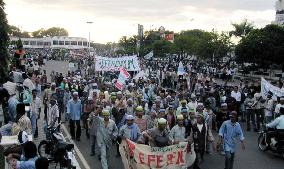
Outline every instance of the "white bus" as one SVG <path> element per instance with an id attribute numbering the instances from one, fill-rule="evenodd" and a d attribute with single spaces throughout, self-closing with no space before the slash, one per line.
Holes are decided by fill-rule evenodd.
<path id="1" fill-rule="evenodd" d="M 74 37 L 55 36 L 55 37 L 34 38 L 21 38 L 23 45 L 24 48 L 49 48 L 54 49 L 58 48 L 73 49 L 87 49 L 89 45 L 88 41 L 86 38 Z M 16 44 L 16 42 L 20 39 L 17 37 L 10 37 L 11 44 Z"/>

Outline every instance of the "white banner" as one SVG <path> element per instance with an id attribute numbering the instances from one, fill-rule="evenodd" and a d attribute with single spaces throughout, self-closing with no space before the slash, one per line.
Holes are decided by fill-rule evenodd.
<path id="1" fill-rule="evenodd" d="M 119 148 L 124 166 L 125 169 L 182 169 L 186 169 L 191 166 L 192 166 L 195 160 L 196 156 L 194 149 L 193 144 L 188 147 L 188 142 L 182 142 L 178 144 L 165 147 L 151 147 L 147 145 L 137 144 L 129 140 L 123 140 Z"/>
<path id="2" fill-rule="evenodd" d="M 261 80 L 261 92 L 262 96 L 266 96 L 269 91 L 271 91 L 273 94 L 273 96 L 280 97 L 284 96 L 284 89 L 280 89 L 280 88 L 273 85 L 266 80 L 262 77 Z"/>
<path id="3" fill-rule="evenodd" d="M 139 61 L 136 55 L 132 56 L 127 56 L 116 58 L 112 58 L 96 56 L 95 59 L 95 70 L 98 71 L 119 71 L 120 68 L 123 67 L 128 71 L 140 71 L 140 68 Z"/>

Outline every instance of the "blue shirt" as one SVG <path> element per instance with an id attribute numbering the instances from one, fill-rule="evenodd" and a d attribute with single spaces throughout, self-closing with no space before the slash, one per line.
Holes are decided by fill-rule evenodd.
<path id="1" fill-rule="evenodd" d="M 224 150 L 227 151 L 231 152 L 231 153 L 235 152 L 236 146 L 236 140 L 239 138 L 242 142 L 244 139 L 244 138 L 241 126 L 240 125 L 238 122 L 234 123 L 231 122 L 231 120 L 224 121 L 219 131 L 219 135 L 222 136 L 222 137 L 224 141 Z"/>
<path id="2" fill-rule="evenodd" d="M 281 115 L 281 116 L 277 118 L 272 122 L 266 125 L 267 127 L 272 128 L 276 127 L 276 129 L 284 129 L 284 115 Z"/>
<path id="3" fill-rule="evenodd" d="M 17 105 L 19 102 L 16 98 L 16 96 L 12 96 L 8 101 L 8 107 L 9 117 L 9 121 L 10 121 L 14 122 L 15 119 L 17 114 L 16 109 Z"/>
<path id="4" fill-rule="evenodd" d="M 78 101 L 76 102 L 72 99 L 68 101 L 67 108 L 67 113 L 68 113 L 71 120 L 80 120 L 82 110 L 82 106 L 81 101 L 80 99 L 76 100 Z"/>
<path id="5" fill-rule="evenodd" d="M 16 169 L 35 169 L 35 162 L 38 158 L 39 157 L 35 157 L 33 158 L 32 158 L 26 161 L 19 161 L 18 160 L 17 165 Z"/>

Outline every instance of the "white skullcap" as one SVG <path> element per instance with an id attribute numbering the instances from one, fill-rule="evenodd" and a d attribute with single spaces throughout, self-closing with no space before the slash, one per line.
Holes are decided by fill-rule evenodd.
<path id="1" fill-rule="evenodd" d="M 134 120 L 134 116 L 132 115 L 126 115 L 126 120 Z"/>

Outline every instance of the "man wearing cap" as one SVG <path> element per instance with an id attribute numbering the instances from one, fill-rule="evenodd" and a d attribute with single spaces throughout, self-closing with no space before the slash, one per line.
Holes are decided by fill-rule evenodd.
<path id="1" fill-rule="evenodd" d="M 51 95 L 54 93 L 56 93 L 55 89 L 56 85 L 57 84 L 53 83 L 51 84 L 51 88 L 49 84 L 47 84 L 47 87 L 44 91 L 43 99 L 44 109 L 44 116 L 45 114 L 44 118 L 46 119 L 47 115 L 47 111 L 50 101 Z"/>
<path id="2" fill-rule="evenodd" d="M 181 102 L 181 106 L 178 107 L 176 111 L 176 116 L 180 115 L 181 114 L 181 110 L 183 109 L 187 109 L 188 111 L 187 102 L 184 98 L 183 100 L 181 100 L 180 104 Z"/>
<path id="3" fill-rule="evenodd" d="M 74 92 L 73 95 L 73 99 L 69 100 L 67 106 L 67 113 L 69 117 L 70 121 L 70 132 L 72 139 L 75 139 L 75 136 L 77 141 L 80 141 L 81 132 L 80 119 L 81 119 L 82 107 L 81 101 L 82 100 L 78 99 L 78 92 Z M 75 133 L 75 123 L 76 125 L 76 136 Z"/>
<path id="4" fill-rule="evenodd" d="M 242 147 L 243 151 L 245 149 L 244 138 L 242 129 L 240 125 L 237 121 L 237 113 L 236 111 L 232 111 L 230 115 L 230 120 L 225 121 L 222 125 L 219 131 L 219 133 L 221 145 L 224 144 L 225 156 L 225 169 L 233 169 L 234 157 L 235 157 L 236 141 L 238 138 L 241 142 Z"/>
<path id="5" fill-rule="evenodd" d="M 147 130 L 142 133 L 143 134 L 143 138 L 147 140 L 145 141 L 149 141 L 150 146 L 153 147 L 163 147 L 171 145 L 171 141 L 169 137 L 169 130 L 167 128 L 167 123 L 166 119 L 162 118 L 159 118 L 157 127 L 155 127 L 151 129 Z"/>
<path id="6" fill-rule="evenodd" d="M 136 142 L 140 139 L 141 135 L 142 135 L 140 130 L 136 123 L 134 123 L 134 121 L 135 117 L 132 115 L 126 115 L 126 118 L 127 124 L 124 125 L 120 128 L 119 133 L 118 135 L 123 139 L 129 139 L 134 142 Z"/>
<path id="7" fill-rule="evenodd" d="M 133 103 L 133 99 L 131 98 L 130 97 L 127 101 L 127 105 L 126 110 L 127 114 L 132 115 L 134 115 L 134 111 L 135 109 Z"/>
<path id="8" fill-rule="evenodd" d="M 175 126 L 176 120 L 176 118 L 174 112 L 173 105 L 170 104 L 166 111 L 167 112 L 166 115 L 166 120 L 167 118 L 169 128 L 171 129 Z"/>
<path id="9" fill-rule="evenodd" d="M 59 109 L 57 103 L 55 102 L 57 102 L 54 97 L 51 97 L 49 106 L 48 110 L 47 119 L 47 123 L 48 127 L 51 127 L 52 128 L 57 126 L 58 124 L 59 113 Z"/>
<path id="10" fill-rule="evenodd" d="M 102 114 L 103 118 L 98 116 L 95 116 L 95 123 L 99 124 L 98 125 L 97 135 L 97 139 L 98 147 L 100 148 L 101 158 L 102 168 L 104 169 L 108 169 L 109 150 L 110 150 L 112 143 L 112 141 L 116 140 L 118 133 L 118 131 L 117 126 L 116 126 L 114 121 L 109 118 L 110 117 L 110 113 L 109 110 L 105 109 L 102 112 Z"/>
<path id="11" fill-rule="evenodd" d="M 172 128 L 170 132 L 170 136 L 169 136 L 172 143 L 173 144 L 179 144 L 179 142 L 185 142 L 189 140 L 186 137 L 186 130 L 184 126 L 184 119 L 183 114 L 182 116 L 181 114 L 177 116 L 177 125 L 176 125 Z"/>
<path id="12" fill-rule="evenodd" d="M 94 109 L 94 104 L 93 99 L 92 97 L 88 97 L 87 101 L 84 102 L 83 111 L 82 118 L 83 126 L 86 130 L 86 134 L 87 138 L 91 138 L 90 137 L 88 129 L 87 118 L 88 120 L 89 115 Z"/>
<path id="13" fill-rule="evenodd" d="M 96 107 L 96 109 L 92 111 L 91 112 L 89 115 L 88 121 L 88 125 L 90 137 L 91 143 L 91 154 L 89 155 L 93 156 L 97 153 L 95 152 L 99 153 L 99 150 L 97 144 L 97 137 L 96 137 L 97 135 L 98 123 L 95 123 L 95 119 L 97 118 L 96 116 L 100 115 L 102 112 L 102 108 L 100 104 L 97 104 Z M 100 156 L 98 153 L 99 157 L 100 159 Z"/>
<path id="14" fill-rule="evenodd" d="M 68 101 L 72 98 L 71 93 L 68 86 L 65 87 L 65 88 L 63 100 L 64 110 L 63 112 L 65 116 L 65 121 L 68 121 L 68 117 L 66 113 L 67 113 L 67 107 Z"/>
<path id="15" fill-rule="evenodd" d="M 200 161 L 203 161 L 203 157 L 205 153 L 207 145 L 207 140 L 209 140 L 211 142 L 215 141 L 214 140 L 214 138 L 211 132 L 211 130 L 205 122 L 204 115 L 200 113 L 196 115 L 197 121 L 197 123 L 192 125 L 192 136 L 193 138 L 195 151 L 197 156 L 196 157 L 195 166 L 199 164 Z"/>
<path id="16" fill-rule="evenodd" d="M 145 131 L 147 128 L 147 120 L 145 115 L 144 117 L 144 111 L 142 106 L 138 106 L 136 109 L 136 115 L 135 122 L 138 126 L 141 132 Z"/>

